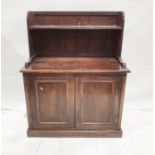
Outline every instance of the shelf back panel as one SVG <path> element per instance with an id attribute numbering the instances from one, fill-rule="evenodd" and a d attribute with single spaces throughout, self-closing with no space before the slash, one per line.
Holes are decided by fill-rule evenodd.
<path id="1" fill-rule="evenodd" d="M 43 57 L 48 56 L 65 57 L 63 56 L 75 57 L 73 56 L 94 57 L 100 56 L 107 57 L 114 57 L 117 49 L 118 36 L 120 35 L 120 31 L 116 30 L 96 30 L 66 30 L 32 30 L 31 32 L 33 49 L 34 49 L 37 54 L 37 56 L 43 56 Z"/>

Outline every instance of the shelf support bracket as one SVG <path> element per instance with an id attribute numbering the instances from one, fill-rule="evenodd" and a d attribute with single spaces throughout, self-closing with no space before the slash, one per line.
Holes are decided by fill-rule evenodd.
<path id="1" fill-rule="evenodd" d="M 118 57 L 119 62 L 123 68 L 126 68 L 126 62 L 125 64 L 120 56 L 119 59 Z"/>
<path id="2" fill-rule="evenodd" d="M 32 58 L 31 56 L 28 61 L 25 63 L 25 68 L 28 68 L 30 64 L 31 64 L 33 60 L 36 55 L 36 52 L 33 56 L 32 54 Z"/>

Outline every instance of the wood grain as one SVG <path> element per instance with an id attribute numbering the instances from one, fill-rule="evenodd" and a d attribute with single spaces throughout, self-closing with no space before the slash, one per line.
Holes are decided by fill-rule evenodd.
<path id="1" fill-rule="evenodd" d="M 31 137 L 85 137 L 121 137 L 122 135 L 121 123 L 124 101 L 126 77 L 127 73 L 131 71 L 126 66 L 121 57 L 124 25 L 124 16 L 123 12 L 28 12 L 27 20 L 29 47 L 29 59 L 21 70 L 23 74 L 24 86 L 28 118 L 28 127 L 27 135 Z"/>
<path id="2" fill-rule="evenodd" d="M 32 63 L 31 64 L 28 68 L 24 68 L 20 71 L 26 73 L 68 73 L 90 73 L 88 72 L 95 73 L 118 73 L 125 73 L 129 72 L 129 70 L 121 65 L 116 58 L 86 58 L 80 57 L 82 58 L 68 57 L 36 57 L 38 58 L 34 58 Z"/>

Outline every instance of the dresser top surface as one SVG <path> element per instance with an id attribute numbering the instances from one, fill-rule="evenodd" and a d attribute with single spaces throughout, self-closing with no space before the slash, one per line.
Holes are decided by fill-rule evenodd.
<path id="1" fill-rule="evenodd" d="M 29 66 L 28 68 L 24 68 L 20 71 L 27 73 L 85 73 L 89 72 L 94 73 L 99 73 L 112 72 L 116 73 L 122 72 L 126 72 L 130 71 L 126 68 L 122 67 L 122 66 L 118 61 L 117 59 L 113 58 L 84 58 L 66 57 L 67 58 L 61 57 L 36 57 Z"/>

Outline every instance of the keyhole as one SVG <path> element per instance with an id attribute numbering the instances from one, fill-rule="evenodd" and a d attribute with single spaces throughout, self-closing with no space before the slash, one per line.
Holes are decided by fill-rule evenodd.
<path id="1" fill-rule="evenodd" d="M 43 89 L 43 87 L 40 87 L 41 92 Z"/>

